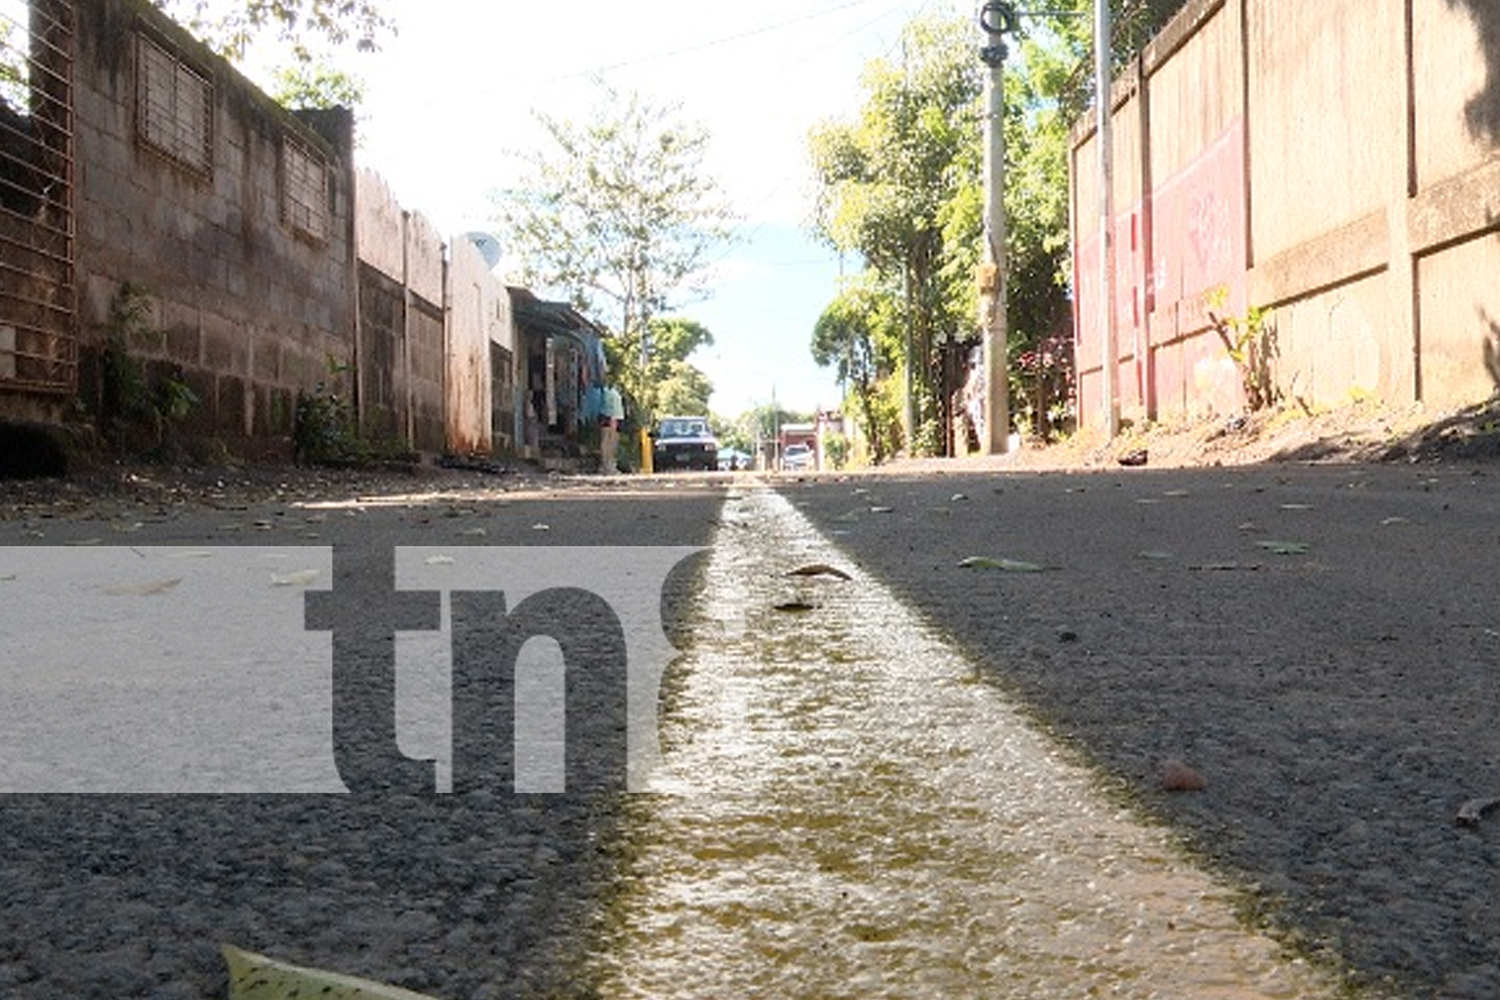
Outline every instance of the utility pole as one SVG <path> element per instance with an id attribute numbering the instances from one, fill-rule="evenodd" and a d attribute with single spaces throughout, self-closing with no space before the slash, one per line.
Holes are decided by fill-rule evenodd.
<path id="1" fill-rule="evenodd" d="M 1114 225 L 1112 123 L 1112 26 L 1109 0 L 1095 0 L 1096 145 L 1098 153 L 1099 219 L 1100 237 L 1099 310 L 1101 327 L 1103 398 L 1108 439 L 1112 441 L 1119 435 L 1120 411 L 1118 396 L 1118 352 L 1115 295 L 1116 250 Z"/>
<path id="2" fill-rule="evenodd" d="M 984 225 L 986 238 L 985 257 L 979 273 L 979 319 L 983 335 L 983 351 L 986 392 L 983 449 L 988 455 L 1006 454 L 1009 449 L 1009 413 L 1007 347 L 1008 340 L 1007 289 L 1007 222 L 1004 204 L 1005 142 L 1004 60 L 1007 55 L 1004 34 L 1015 29 L 1016 15 L 1013 5 L 1003 0 L 987 0 L 979 11 L 979 23 L 986 37 L 979 56 L 989 70 L 986 88 L 985 201 Z"/>

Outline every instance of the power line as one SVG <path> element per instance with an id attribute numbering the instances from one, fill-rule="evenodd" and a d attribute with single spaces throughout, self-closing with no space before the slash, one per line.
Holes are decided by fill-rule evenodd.
<path id="1" fill-rule="evenodd" d="M 586 70 L 554 77 L 554 81 L 604 74 L 640 65 L 679 57 L 738 42 L 791 27 L 847 10 L 877 2 L 877 0 L 848 0 L 836 6 L 748 29 L 734 34 L 711 39 L 677 48 L 649 54 Z"/>
<path id="2" fill-rule="evenodd" d="M 840 36 L 840 41 L 860 35 L 874 26 L 907 8 L 912 0 L 898 0 L 898 2 Z M 778 78 L 806 64 L 827 48 L 825 44 L 803 54 L 795 56 L 781 64 L 776 71 Z M 757 206 L 770 202 L 798 177 L 797 173 L 788 172 L 779 178 L 776 183 L 757 200 Z M 924 0 L 909 20 L 914 20 L 921 17 L 934 7 L 938 0 Z M 759 232 L 771 223 L 766 220 L 754 225 L 744 236 L 744 242 L 752 241 Z M 709 267 L 716 266 L 735 254 L 735 246 L 727 248 Z M 891 54 L 900 44 L 899 36 L 886 49 L 882 58 L 889 58 Z M 833 10 L 839 10 L 858 5 L 851 3 Z"/>

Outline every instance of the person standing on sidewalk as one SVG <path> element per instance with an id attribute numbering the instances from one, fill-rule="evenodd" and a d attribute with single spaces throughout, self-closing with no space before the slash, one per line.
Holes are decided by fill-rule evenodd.
<path id="1" fill-rule="evenodd" d="M 616 474 L 620 471 L 617 463 L 619 432 L 624 416 L 623 400 L 619 391 L 615 386 L 609 385 L 604 389 L 602 403 L 599 416 L 601 451 L 600 469 L 604 475 Z"/>

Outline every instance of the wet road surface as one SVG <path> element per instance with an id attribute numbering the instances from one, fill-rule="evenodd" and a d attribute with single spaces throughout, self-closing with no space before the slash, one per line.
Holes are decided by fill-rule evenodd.
<path id="1" fill-rule="evenodd" d="M 631 868 L 617 905 L 604 995 L 623 997 L 1016 997 L 1074 996 L 1232 998 L 1334 996 L 1334 983 L 1239 924 L 1229 891 L 1186 860 L 1165 829 L 1142 825 L 1112 801 L 1088 771 L 1024 719 L 963 655 L 939 639 L 874 578 L 858 570 L 779 495 L 754 488 L 730 498 L 706 572 L 698 638 L 665 691 L 662 738 L 666 768 L 653 781 L 658 793 L 631 802 Z M 854 578 L 788 576 L 795 568 L 822 565 L 850 567 Z"/>

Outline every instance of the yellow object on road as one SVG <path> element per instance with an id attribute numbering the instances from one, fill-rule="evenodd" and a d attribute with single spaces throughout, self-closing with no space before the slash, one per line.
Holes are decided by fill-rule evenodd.
<path id="1" fill-rule="evenodd" d="M 225 944 L 220 948 L 230 970 L 229 1000 L 297 1000 L 301 998 L 317 998 L 323 1000 L 435 1000 L 427 995 L 357 977 L 297 966 Z"/>

